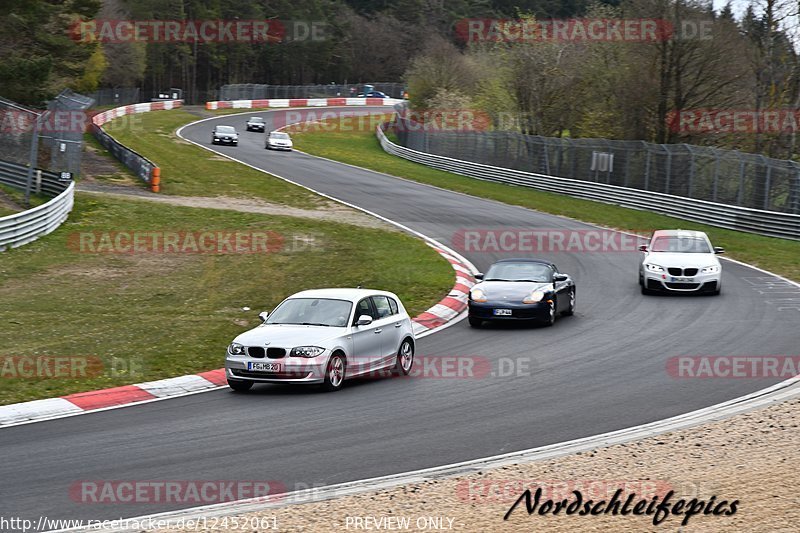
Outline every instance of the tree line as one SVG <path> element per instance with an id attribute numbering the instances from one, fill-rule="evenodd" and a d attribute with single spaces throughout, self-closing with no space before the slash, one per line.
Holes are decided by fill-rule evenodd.
<path id="1" fill-rule="evenodd" d="M 797 143 L 794 131 L 714 132 L 681 129 L 680 110 L 725 109 L 753 110 L 796 109 L 800 104 L 799 61 L 794 47 L 797 5 L 787 0 L 752 0 L 746 11 L 735 16 L 730 5 L 716 11 L 707 0 L 113 0 L 0 0 L 0 96 L 38 107 L 66 86 L 86 94 L 99 88 L 138 87 L 145 98 L 171 87 L 181 87 L 188 102 L 202 102 L 223 84 L 254 83 L 285 85 L 387 81 L 406 82 L 415 108 L 473 108 L 514 120 L 494 124 L 537 135 L 638 139 L 662 143 L 687 142 L 716 145 L 766 153 L 775 157 L 793 157 Z M 324 38 L 285 38 L 270 43 L 226 42 L 85 42 L 75 38 L 75 23 L 94 20 L 271 20 L 292 24 L 319 25 Z M 495 19 L 535 22 L 575 18 L 666 21 L 674 34 L 651 41 L 605 41 L 550 39 L 516 40 L 512 38 L 464 39 L 464 20 Z M 687 28 L 706 33 L 687 36 Z"/>

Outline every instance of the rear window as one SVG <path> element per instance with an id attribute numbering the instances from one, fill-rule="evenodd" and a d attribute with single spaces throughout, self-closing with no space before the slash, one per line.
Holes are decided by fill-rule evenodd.
<path id="1" fill-rule="evenodd" d="M 388 298 L 388 299 L 392 314 L 398 314 L 398 310 L 399 311 L 397 302 L 392 298 Z"/>
<path id="2" fill-rule="evenodd" d="M 372 297 L 373 305 L 375 306 L 378 316 L 375 318 L 383 318 L 389 316 L 393 314 L 387 296 L 377 295 Z"/>

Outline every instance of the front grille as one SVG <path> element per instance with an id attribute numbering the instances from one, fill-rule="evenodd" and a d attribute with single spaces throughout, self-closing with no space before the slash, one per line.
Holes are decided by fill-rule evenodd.
<path id="1" fill-rule="evenodd" d="M 668 273 L 672 276 L 689 276 L 687 277 L 695 276 L 699 273 L 697 268 L 688 268 L 684 269 L 680 268 L 668 268 Z"/>
<path id="2" fill-rule="evenodd" d="M 268 358 L 275 359 L 281 358 L 285 357 L 286 350 L 282 348 L 268 348 L 266 352 Z"/>
<path id="3" fill-rule="evenodd" d="M 265 356 L 265 351 L 263 347 L 248 347 L 247 352 L 250 357 L 257 358 L 264 358 Z"/>
<path id="4" fill-rule="evenodd" d="M 694 290 L 699 287 L 699 283 L 674 283 L 666 282 L 666 286 L 671 289 L 684 290 Z"/>

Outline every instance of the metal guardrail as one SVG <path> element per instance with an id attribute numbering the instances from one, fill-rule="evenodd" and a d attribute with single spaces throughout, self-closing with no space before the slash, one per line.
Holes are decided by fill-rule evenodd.
<path id="1" fill-rule="evenodd" d="M 103 125 L 116 118 L 147 112 L 159 110 L 171 110 L 183 106 L 182 100 L 168 100 L 164 101 L 142 103 L 118 107 L 98 114 L 92 118 L 91 131 L 101 145 L 132 171 L 141 179 L 150 185 L 152 191 L 156 192 L 160 191 L 160 169 L 156 164 L 119 142 L 103 129 Z"/>
<path id="2" fill-rule="evenodd" d="M 431 167 L 483 180 L 527 187 L 621 206 L 650 211 L 683 219 L 729 229 L 749 232 L 767 236 L 800 240 L 800 215 L 747 208 L 619 186 L 552 176 L 499 167 L 434 155 L 400 146 L 390 141 L 383 132 L 388 123 L 377 127 L 376 135 L 382 147 L 387 153 Z"/>
<path id="3" fill-rule="evenodd" d="M 62 180 L 58 174 L 52 172 L 37 170 L 34 179 L 34 193 L 56 196 L 46 203 L 25 211 L 0 218 L 0 252 L 10 248 L 22 246 L 54 231 L 66 219 L 74 204 L 74 182 L 70 180 Z M 24 190 L 27 183 L 27 166 L 0 161 L 0 183 Z"/>
<path id="4" fill-rule="evenodd" d="M 99 125 L 92 123 L 90 127 L 92 133 L 99 143 L 117 159 L 140 178 L 147 183 L 152 183 L 153 169 L 158 168 L 156 164 L 116 140 Z"/>

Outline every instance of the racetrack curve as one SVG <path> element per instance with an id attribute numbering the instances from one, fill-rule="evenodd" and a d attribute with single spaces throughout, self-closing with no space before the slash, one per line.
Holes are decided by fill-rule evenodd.
<path id="1" fill-rule="evenodd" d="M 766 273 L 726 261 L 723 293 L 718 297 L 642 297 L 636 282 L 638 253 L 540 253 L 576 279 L 579 309 L 574 317 L 560 318 L 552 328 L 517 326 L 470 329 L 465 321 L 418 341 L 417 356 L 480 356 L 494 362 L 530 358 L 529 374 L 465 379 L 387 379 L 354 382 L 332 396 L 311 389 L 260 385 L 244 396 L 221 390 L 164 401 L 0 430 L 1 477 L 0 500 L 9 515 L 29 517 L 104 519 L 155 513 L 198 504 L 84 504 L 71 500 L 68 489 L 80 480 L 272 480 L 290 490 L 408 471 L 550 444 L 646 423 L 702 408 L 767 387 L 781 379 L 675 379 L 665 371 L 666 360 L 679 355 L 758 355 L 794 353 L 797 348 L 798 311 L 782 311 L 765 292 Z M 592 229 L 588 224 L 451 192 L 293 152 L 281 153 L 263 150 L 264 134 L 243 132 L 247 116 L 262 115 L 271 123 L 274 111 L 224 116 L 185 127 L 182 136 L 209 147 L 211 129 L 215 123 L 232 124 L 241 132 L 239 147 L 213 147 L 219 152 L 394 220 L 452 247 L 454 233 L 467 228 Z M 516 254 L 460 252 L 482 271 L 496 259 Z M 208 347 L 219 352 L 222 364 L 224 346 Z"/>

